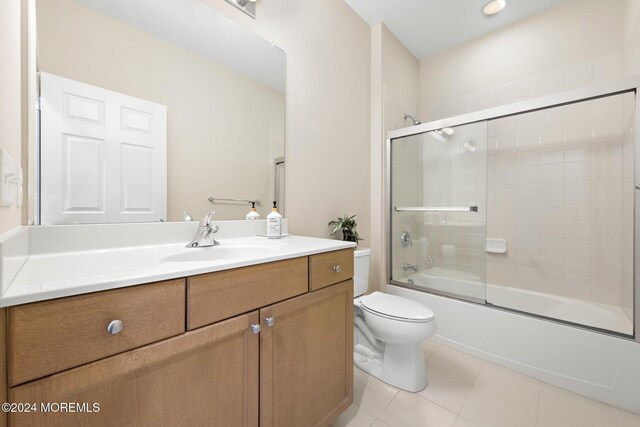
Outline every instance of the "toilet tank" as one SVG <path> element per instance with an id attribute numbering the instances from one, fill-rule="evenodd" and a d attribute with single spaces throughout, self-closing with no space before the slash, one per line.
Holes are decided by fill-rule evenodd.
<path id="1" fill-rule="evenodd" d="M 367 248 L 359 248 L 354 251 L 354 297 L 357 297 L 366 293 L 369 285 L 369 279 L 370 257 L 371 251 Z"/>

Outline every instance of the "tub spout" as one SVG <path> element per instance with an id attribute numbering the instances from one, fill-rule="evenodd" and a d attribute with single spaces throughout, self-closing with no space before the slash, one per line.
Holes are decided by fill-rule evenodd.
<path id="1" fill-rule="evenodd" d="M 403 265 L 403 270 L 407 271 L 410 270 L 415 271 L 413 272 L 418 272 L 418 266 L 416 265 L 405 263 Z"/>

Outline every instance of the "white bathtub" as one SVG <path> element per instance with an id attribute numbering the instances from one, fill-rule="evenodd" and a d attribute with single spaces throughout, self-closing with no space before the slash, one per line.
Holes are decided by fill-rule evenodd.
<path id="1" fill-rule="evenodd" d="M 633 335 L 633 324 L 623 309 L 617 306 L 595 302 L 575 299 L 522 289 L 483 283 L 478 276 L 472 274 L 439 268 L 435 268 L 425 272 L 416 273 L 402 280 L 404 282 L 409 282 L 412 286 L 441 293 L 458 295 L 465 298 L 470 298 L 477 301 L 484 301 L 495 306 L 565 321 L 629 335 Z"/>
<path id="2" fill-rule="evenodd" d="M 496 309 L 480 304 L 475 304 L 426 292 L 393 285 L 386 285 L 387 293 L 408 298 L 421 303 L 433 310 L 438 321 L 438 330 L 434 340 L 521 372 L 546 382 L 625 409 L 640 413 L 640 345 L 633 340 L 510 311 Z M 592 303 L 493 285 L 487 285 L 488 296 L 502 305 L 509 305 L 521 311 L 538 310 L 541 315 L 559 317 L 572 317 L 572 322 L 586 323 L 590 320 L 577 319 L 576 315 L 589 316 L 593 322 L 608 323 L 611 328 L 619 321 L 628 326 L 628 319 L 620 319 L 619 312 Z M 415 287 L 423 280 L 429 280 L 437 287 L 446 286 L 449 292 L 457 285 L 461 289 L 472 290 L 474 281 L 456 280 L 445 277 L 421 277 L 421 273 L 411 276 Z M 476 283 L 476 295 L 481 295 L 483 286 Z"/>

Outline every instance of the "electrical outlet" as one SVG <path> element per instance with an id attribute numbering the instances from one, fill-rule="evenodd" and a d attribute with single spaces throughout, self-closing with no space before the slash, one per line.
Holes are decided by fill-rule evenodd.
<path id="1" fill-rule="evenodd" d="M 15 192 L 14 194 L 15 183 L 17 179 L 16 174 L 16 169 L 14 160 L 9 156 L 7 152 L 0 148 L 0 206 L 11 206 L 15 200 Z"/>

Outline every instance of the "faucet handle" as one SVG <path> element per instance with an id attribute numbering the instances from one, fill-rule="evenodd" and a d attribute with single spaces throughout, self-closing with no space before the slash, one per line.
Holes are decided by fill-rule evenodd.
<path id="1" fill-rule="evenodd" d="M 210 227 L 211 225 L 212 220 L 213 216 L 215 213 L 215 211 L 212 211 L 204 216 L 199 225 L 201 226 L 199 227 Z"/>

